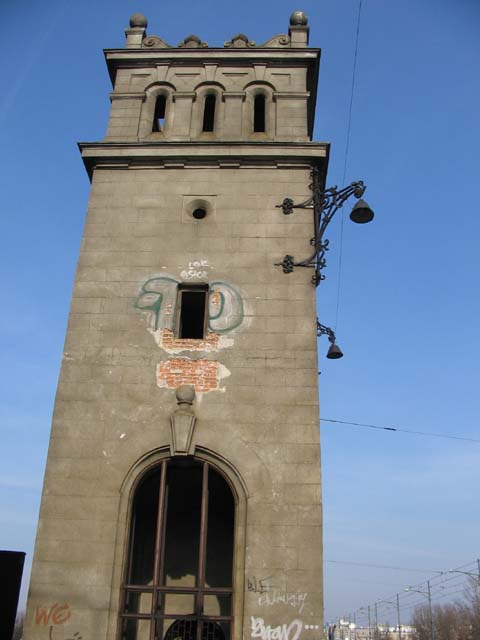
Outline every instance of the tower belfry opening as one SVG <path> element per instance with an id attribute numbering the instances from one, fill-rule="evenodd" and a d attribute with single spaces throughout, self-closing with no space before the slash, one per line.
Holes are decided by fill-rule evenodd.
<path id="1" fill-rule="evenodd" d="M 265 97 L 262 95 L 256 95 L 254 102 L 254 124 L 253 128 L 254 132 L 265 132 Z"/>
<path id="2" fill-rule="evenodd" d="M 166 109 L 166 97 L 163 95 L 159 95 L 156 100 L 152 131 L 155 132 L 161 132 L 164 130 L 164 126 Z"/>
<path id="3" fill-rule="evenodd" d="M 312 141 L 320 50 L 308 47 L 309 29 L 305 13 L 293 13 L 287 31 L 258 44 L 242 33 L 235 35 L 222 46 L 212 46 L 192 34 L 177 46 L 147 32 L 147 19 L 139 13 L 131 17 L 124 49 L 106 49 L 105 57 L 113 87 L 107 134 L 102 140 L 78 145 L 92 186 L 74 290 L 53 419 L 27 611 L 25 640 L 37 640 L 46 605 L 61 602 L 65 636 L 99 640 L 242 640 L 249 637 L 308 640 L 306 630 L 322 628 L 323 609 L 321 496 L 315 290 L 308 268 L 286 274 L 276 266 L 288 246 L 300 255 L 311 250 L 312 222 L 309 214 L 286 218 L 280 206 L 293 195 L 307 201 L 314 171 L 320 189 L 327 173 L 329 144 Z"/>
<path id="4" fill-rule="evenodd" d="M 212 94 L 208 94 L 205 98 L 203 119 L 203 123 L 202 132 L 213 132 L 214 130 L 215 117 L 216 101 L 216 96 Z"/>

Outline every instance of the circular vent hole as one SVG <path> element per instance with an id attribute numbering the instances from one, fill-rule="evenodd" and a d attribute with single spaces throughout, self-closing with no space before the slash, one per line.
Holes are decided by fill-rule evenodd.
<path id="1" fill-rule="evenodd" d="M 206 210 L 203 208 L 197 208 L 193 211 L 192 215 L 195 219 L 199 220 L 205 218 L 207 214 Z"/>

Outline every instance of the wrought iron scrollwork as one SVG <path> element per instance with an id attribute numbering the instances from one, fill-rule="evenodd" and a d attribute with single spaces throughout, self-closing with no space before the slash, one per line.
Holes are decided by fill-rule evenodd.
<path id="1" fill-rule="evenodd" d="M 326 265 L 325 253 L 329 248 L 329 240 L 323 237 L 328 225 L 336 213 L 350 197 L 361 198 L 365 191 L 366 187 L 363 181 L 353 182 L 348 186 L 339 190 L 336 186 L 326 189 L 322 189 L 319 168 L 315 166 L 311 173 L 312 182 L 309 186 L 312 192 L 312 196 L 303 202 L 297 204 L 290 198 L 285 198 L 281 205 L 276 206 L 281 209 L 285 215 L 292 215 L 295 209 L 309 209 L 313 210 L 314 234 L 311 243 L 314 248 L 313 253 L 304 260 L 296 261 L 294 257 L 288 254 L 278 263 L 274 266 L 281 266 L 285 273 L 292 273 L 295 267 L 306 267 L 315 269 L 312 278 L 312 282 L 316 287 L 326 277 L 321 273 Z"/>
<path id="2" fill-rule="evenodd" d="M 324 325 L 320 323 L 318 319 L 317 320 L 317 337 L 320 337 L 322 335 L 327 335 L 329 340 L 333 345 L 336 341 L 336 339 L 334 331 L 331 328 Z"/>

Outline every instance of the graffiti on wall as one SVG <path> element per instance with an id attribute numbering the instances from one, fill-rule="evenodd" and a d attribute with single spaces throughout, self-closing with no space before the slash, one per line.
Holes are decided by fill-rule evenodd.
<path id="1" fill-rule="evenodd" d="M 262 640 L 298 640 L 301 634 L 303 627 L 303 623 L 301 620 L 297 619 L 292 620 L 289 624 L 285 624 L 274 626 L 266 625 L 264 619 L 259 617 L 251 617 L 251 638 L 259 638 Z"/>
<path id="2" fill-rule="evenodd" d="M 180 323 L 179 315 L 182 311 L 179 293 L 180 281 L 168 274 L 146 280 L 135 302 L 135 307 L 147 314 L 149 325 L 148 329 L 159 347 L 168 354 L 178 356 L 185 352 L 215 353 L 233 344 L 233 337 L 228 335 L 244 321 L 244 309 L 241 295 L 231 284 L 223 281 L 212 281 L 208 283 L 208 293 L 206 313 L 206 331 L 203 338 L 180 338 L 177 334 Z M 193 386 L 198 394 L 223 389 L 220 382 L 231 374 L 227 368 L 217 361 L 205 358 L 193 359 L 186 357 L 174 357 L 159 363 L 156 369 L 156 381 L 160 388 L 175 388 L 185 384 Z M 206 260 L 192 260 L 180 274 L 183 282 L 198 280 L 206 282 L 210 266 Z"/>
<path id="3" fill-rule="evenodd" d="M 58 603 L 54 603 L 53 605 L 36 607 L 35 612 L 35 624 L 47 626 L 52 625 L 61 625 L 66 623 L 71 617 L 71 610 L 69 604 L 65 603 L 62 604 Z"/>
<path id="4" fill-rule="evenodd" d="M 196 260 L 188 262 L 188 268 L 181 271 L 180 276 L 183 280 L 196 280 L 194 279 L 203 280 L 208 277 L 208 269 L 211 268 L 207 260 L 201 259 L 203 260 Z"/>
<path id="5" fill-rule="evenodd" d="M 242 299 L 239 293 L 231 284 L 221 281 L 214 281 L 209 283 L 207 333 L 204 340 L 183 340 L 175 337 L 175 328 L 178 312 L 178 289 L 179 281 L 169 276 L 162 276 L 149 279 L 145 282 L 135 303 L 136 308 L 149 314 L 149 329 L 159 347 L 170 353 L 177 353 L 188 350 L 212 351 L 231 346 L 232 340 L 225 339 L 225 335 L 237 328 L 244 321 L 244 312 Z"/>
<path id="6" fill-rule="evenodd" d="M 307 593 L 297 593 L 293 592 L 291 593 L 274 590 L 270 592 L 267 591 L 258 597 L 258 606 L 267 606 L 267 607 L 279 604 L 283 604 L 298 610 L 298 613 L 302 613 L 303 609 L 304 609 L 307 597 Z"/>
<path id="7" fill-rule="evenodd" d="M 71 620 L 72 612 L 69 604 L 56 602 L 52 604 L 36 607 L 34 614 L 34 624 L 43 627 L 48 627 L 48 636 L 49 640 L 55 640 L 56 636 L 60 640 L 60 636 L 64 640 L 83 640 L 82 635 L 77 631 L 73 632 L 66 637 L 63 631 L 60 632 L 59 627 L 62 627 Z M 56 629 L 59 633 L 56 634 Z"/>
<path id="8" fill-rule="evenodd" d="M 247 578 L 247 590 L 258 594 L 262 594 L 268 592 L 272 588 L 268 581 L 270 580 L 272 576 L 267 577 L 259 579 L 258 580 L 256 576 L 252 576 Z"/>
<path id="9" fill-rule="evenodd" d="M 304 610 L 308 594 L 305 592 L 289 592 L 277 588 L 270 582 L 273 576 L 259 579 L 255 576 L 247 577 L 247 590 L 258 595 L 258 607 L 268 607 L 281 604 L 297 609 L 299 614 Z"/>

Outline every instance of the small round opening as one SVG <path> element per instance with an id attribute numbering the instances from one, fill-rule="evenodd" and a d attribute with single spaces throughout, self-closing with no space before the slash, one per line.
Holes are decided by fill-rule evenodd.
<path id="1" fill-rule="evenodd" d="M 193 211 L 192 215 L 195 219 L 199 220 L 205 218 L 207 214 L 206 210 L 203 208 L 197 208 Z"/>

